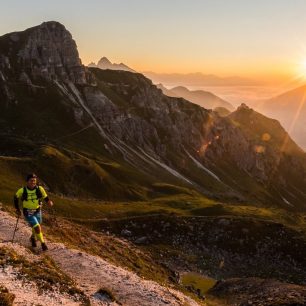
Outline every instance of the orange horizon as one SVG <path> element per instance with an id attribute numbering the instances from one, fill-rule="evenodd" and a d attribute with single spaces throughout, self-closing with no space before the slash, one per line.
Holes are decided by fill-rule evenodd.
<path id="1" fill-rule="evenodd" d="M 83 64 L 87 65 L 92 62 L 97 63 L 101 57 L 105 56 L 113 63 L 123 63 L 129 67 L 141 73 L 148 72 L 153 72 L 159 74 L 191 74 L 200 73 L 204 75 L 215 75 L 219 77 L 231 77 L 235 76 L 249 79 L 260 80 L 267 83 L 274 82 L 278 83 L 285 82 L 295 79 L 302 79 L 306 77 L 299 72 L 299 68 L 297 64 L 293 65 L 289 68 L 284 65 L 278 65 L 268 66 L 267 62 L 262 62 L 260 67 L 265 67 L 263 70 L 257 67 L 249 68 L 238 66 L 226 69 L 228 67 L 220 67 L 220 63 L 215 65 L 211 62 L 206 68 L 194 65 L 193 67 L 172 65 L 166 64 L 162 65 L 162 62 L 140 62 L 139 60 L 127 59 L 121 59 L 117 60 L 114 58 L 103 55 L 97 59 L 93 59 L 87 56 L 81 58 Z"/>

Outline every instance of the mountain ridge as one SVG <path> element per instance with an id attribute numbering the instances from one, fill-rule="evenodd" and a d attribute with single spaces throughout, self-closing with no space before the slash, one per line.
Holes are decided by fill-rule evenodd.
<path id="1" fill-rule="evenodd" d="M 104 69 L 117 70 L 121 70 L 125 71 L 134 72 L 136 73 L 137 72 L 126 65 L 122 63 L 119 64 L 115 63 L 111 63 L 111 62 L 108 58 L 104 57 L 102 57 L 98 62 L 96 65 L 94 62 L 91 62 L 88 66 L 88 67 L 95 68 Z"/>
<path id="2" fill-rule="evenodd" d="M 171 89 L 171 91 L 175 93 L 177 96 L 185 98 L 187 100 L 200 105 L 205 108 L 212 109 L 214 109 L 218 107 L 223 107 L 229 110 L 229 111 L 233 111 L 234 107 L 228 102 L 213 94 L 213 93 L 201 90 L 188 90 L 186 87 L 182 86 L 178 86 Z"/>
<path id="3" fill-rule="evenodd" d="M 306 85 L 303 85 L 289 91 L 285 92 L 270 99 L 258 102 L 256 108 L 261 112 L 267 115 L 277 119 L 282 123 L 287 130 L 290 130 L 290 133 L 295 140 L 304 148 L 306 148 L 306 128 L 304 123 L 306 116 L 306 106 L 305 99 Z"/>

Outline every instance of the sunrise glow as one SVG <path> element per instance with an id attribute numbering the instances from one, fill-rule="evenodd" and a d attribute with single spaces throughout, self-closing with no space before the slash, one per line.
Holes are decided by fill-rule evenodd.
<path id="1" fill-rule="evenodd" d="M 193 73 L 214 74 L 222 77 L 239 76 L 267 82 L 275 81 L 280 83 L 299 74 L 305 76 L 305 59 L 297 73 L 296 66 L 291 63 L 299 60 L 300 46 L 306 36 L 305 18 L 306 2 L 302 1 L 295 2 L 274 0 L 266 1 L 197 1 L 142 1 L 138 0 L 124 1 L 91 1 L 87 6 L 80 1 L 74 1 L 74 6 L 68 1 L 55 0 L 46 4 L 36 0 L 24 2 L 13 0 L 8 7 L 2 7 L 0 34 L 21 30 L 48 20 L 56 20 L 65 25 L 77 42 L 80 57 L 85 65 L 98 60 L 103 56 L 109 57 L 113 62 L 124 63 L 138 72 L 152 71 L 159 73 Z M 271 16 L 276 13 L 278 17 L 271 21 Z M 32 7 L 36 7 L 36 14 L 33 13 Z"/>

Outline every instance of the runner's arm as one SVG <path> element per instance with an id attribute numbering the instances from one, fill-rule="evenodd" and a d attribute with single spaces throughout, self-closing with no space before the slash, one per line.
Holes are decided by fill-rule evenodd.
<path id="1" fill-rule="evenodd" d="M 20 188 L 16 193 L 14 196 L 14 204 L 16 211 L 17 214 L 20 214 L 21 212 L 19 205 L 19 198 L 21 197 L 23 190 L 23 188 Z"/>
<path id="2" fill-rule="evenodd" d="M 45 190 L 42 186 L 39 186 L 40 189 L 42 194 L 42 197 L 47 204 L 51 206 L 53 205 L 53 201 L 49 198 Z"/>
<path id="3" fill-rule="evenodd" d="M 14 205 L 16 210 L 17 210 L 21 209 L 19 207 L 19 199 L 15 194 L 14 196 Z"/>

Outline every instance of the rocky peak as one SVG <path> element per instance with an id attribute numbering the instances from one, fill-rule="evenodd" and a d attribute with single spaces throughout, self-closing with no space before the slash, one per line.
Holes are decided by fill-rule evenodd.
<path id="1" fill-rule="evenodd" d="M 92 62 L 88 64 L 88 67 L 94 67 L 94 68 L 98 66 L 93 62 Z"/>
<path id="2" fill-rule="evenodd" d="M 97 65 L 99 66 L 103 65 L 101 66 L 106 65 L 112 65 L 112 64 L 106 57 L 102 57 L 99 61 Z"/>
<path id="3" fill-rule="evenodd" d="M 242 104 L 236 109 L 239 110 L 250 110 L 250 107 L 244 103 L 240 103 Z"/>
<path id="4" fill-rule="evenodd" d="M 266 146 L 270 144 L 275 150 L 279 151 L 283 151 L 292 154 L 304 155 L 302 149 L 291 139 L 286 131 L 277 120 L 269 118 L 253 110 L 243 103 L 237 109 L 237 110 L 229 115 L 229 118 L 236 122 L 244 131 L 248 136 L 248 138 L 258 142 L 262 142 Z"/>
<path id="5" fill-rule="evenodd" d="M 34 81 L 38 79 L 70 81 L 77 84 L 82 84 L 86 83 L 86 74 L 85 69 L 80 60 L 76 44 L 68 30 L 59 22 L 52 21 L 45 22 L 40 25 L 21 32 L 16 32 L 0 37 L 0 43 L 5 40 L 9 47 L 4 50 L 0 50 L 4 53 L 2 62 L 9 60 L 5 68 L 12 67 L 17 78 L 22 74 L 26 74 Z"/>
<path id="6" fill-rule="evenodd" d="M 250 117 L 255 116 L 256 116 L 257 112 L 256 112 L 246 104 L 245 103 L 241 103 L 241 105 L 237 107 L 237 109 L 232 113 L 232 117 L 238 118 L 236 117 L 242 118 L 246 118 L 244 119 L 250 120 Z"/>

